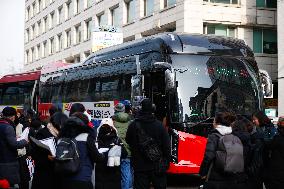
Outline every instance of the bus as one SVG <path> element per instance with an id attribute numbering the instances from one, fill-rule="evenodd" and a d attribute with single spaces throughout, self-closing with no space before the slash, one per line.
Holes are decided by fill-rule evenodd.
<path id="1" fill-rule="evenodd" d="M 101 119 L 113 116 L 115 104 L 119 102 L 130 101 L 134 107 L 139 106 L 139 100 L 146 97 L 151 99 L 156 106 L 155 116 L 162 121 L 168 131 L 171 141 L 171 162 L 168 172 L 175 174 L 198 174 L 203 157 L 207 140 L 208 131 L 212 128 L 212 124 L 215 113 L 219 111 L 230 111 L 244 115 L 250 115 L 254 112 L 262 109 L 264 93 L 270 93 L 271 84 L 269 76 L 259 70 L 252 51 L 242 40 L 237 39 L 206 35 L 164 33 L 136 40 L 100 50 L 92 54 L 83 62 L 77 65 L 41 75 L 40 84 L 40 103 L 45 106 L 52 103 L 60 105 L 67 114 L 73 102 L 83 103 L 97 125 Z"/>
<path id="2" fill-rule="evenodd" d="M 30 72 L 11 74 L 3 76 L 0 80 L 0 111 L 2 112 L 3 108 L 7 106 L 11 106 L 18 110 L 19 111 L 25 111 L 29 109 L 33 109 L 36 110 L 37 108 L 38 87 L 40 76 L 40 71 L 33 71 L 35 72 Z"/>

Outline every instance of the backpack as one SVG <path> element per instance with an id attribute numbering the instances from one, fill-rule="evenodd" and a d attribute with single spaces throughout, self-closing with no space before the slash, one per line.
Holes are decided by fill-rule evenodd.
<path id="1" fill-rule="evenodd" d="M 153 138 L 146 134 L 144 130 L 141 127 L 140 123 L 138 122 L 136 122 L 137 133 L 138 141 L 138 146 L 139 146 L 142 153 L 146 158 L 147 159 L 153 162 L 155 162 L 159 161 L 162 157 L 162 152 L 158 144 Z"/>
<path id="2" fill-rule="evenodd" d="M 76 139 L 74 138 L 62 138 L 58 140 L 57 149 L 56 147 L 55 167 L 55 172 L 61 174 L 73 174 L 77 172 L 79 170 L 80 166 L 80 161 L 78 148 Z"/>
<path id="3" fill-rule="evenodd" d="M 216 168 L 222 171 L 222 172 L 231 173 L 240 173 L 244 172 L 244 163 L 243 146 L 241 140 L 236 136 L 232 134 L 223 135 L 215 133 L 216 135 L 220 137 L 218 143 L 218 147 L 216 153 L 215 164 Z"/>

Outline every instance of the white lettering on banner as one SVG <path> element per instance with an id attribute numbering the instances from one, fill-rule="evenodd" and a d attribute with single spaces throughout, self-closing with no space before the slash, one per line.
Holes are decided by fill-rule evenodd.
<path id="1" fill-rule="evenodd" d="M 114 101 L 102 101 L 98 102 L 77 102 L 83 104 L 88 113 L 91 115 L 92 119 L 98 120 L 102 120 L 104 118 L 110 118 L 113 114 L 114 116 Z M 63 110 L 65 114 L 69 115 L 72 104 L 77 103 L 75 102 L 71 102 L 73 103 L 68 103 L 64 104 L 64 110 Z"/>

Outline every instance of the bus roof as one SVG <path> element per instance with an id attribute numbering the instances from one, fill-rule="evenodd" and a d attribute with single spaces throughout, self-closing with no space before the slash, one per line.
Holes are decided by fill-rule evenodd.
<path id="1" fill-rule="evenodd" d="M 169 32 L 171 33 L 162 33 L 132 41 L 106 48 L 98 51 L 92 54 L 87 60 L 93 60 L 95 62 L 103 61 L 107 59 L 111 59 L 117 57 L 122 57 L 141 54 L 151 51 L 163 52 L 164 51 L 168 53 L 185 53 L 205 55 L 217 55 L 221 56 L 226 55 L 246 57 L 254 57 L 252 50 L 246 45 L 244 41 L 239 39 L 228 37 L 209 35 Z M 87 63 L 89 61 L 84 61 Z"/>
<path id="2" fill-rule="evenodd" d="M 7 83 L 19 82 L 24 81 L 38 80 L 40 77 L 40 73 L 42 72 L 38 71 L 33 71 L 35 72 L 29 72 L 21 73 L 11 74 L 3 76 L 0 80 L 0 84 Z"/>

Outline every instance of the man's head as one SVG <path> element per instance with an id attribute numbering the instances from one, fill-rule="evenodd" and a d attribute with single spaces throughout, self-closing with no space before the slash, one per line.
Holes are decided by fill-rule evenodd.
<path id="1" fill-rule="evenodd" d="M 142 100 L 141 105 L 141 110 L 142 112 L 153 113 L 154 111 L 154 106 L 151 101 L 150 99 L 146 98 Z"/>
<path id="2" fill-rule="evenodd" d="M 125 105 L 122 103 L 118 103 L 115 107 L 114 109 L 115 113 L 124 112 L 125 112 Z"/>
<path id="3" fill-rule="evenodd" d="M 2 111 L 3 116 L 14 122 L 17 114 L 16 109 L 12 107 L 6 106 L 8 107 L 5 107 Z"/>

